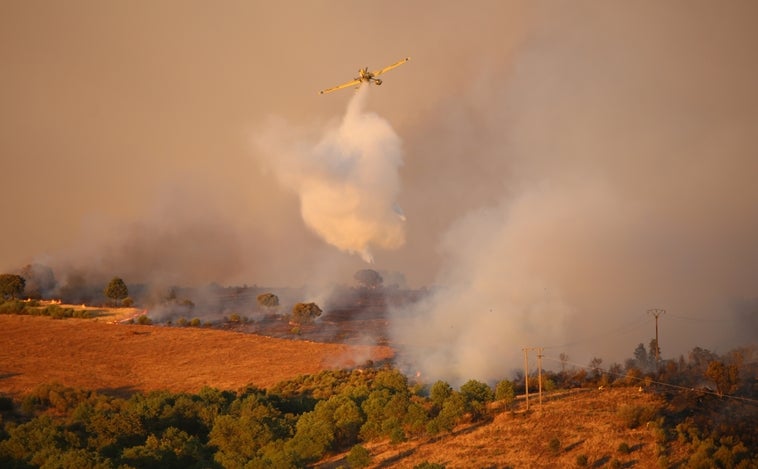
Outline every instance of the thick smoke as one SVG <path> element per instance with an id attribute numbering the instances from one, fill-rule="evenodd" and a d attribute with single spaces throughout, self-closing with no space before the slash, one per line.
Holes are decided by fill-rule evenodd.
<path id="1" fill-rule="evenodd" d="M 364 111 L 369 87 L 363 84 L 353 97 L 340 124 L 327 129 L 325 135 L 317 142 L 309 141 L 307 137 L 294 135 L 293 131 L 282 123 L 274 124 L 257 141 L 268 166 L 273 170 L 281 184 L 295 192 L 299 198 L 302 218 L 306 225 L 328 243 L 346 252 L 359 254 L 364 261 L 373 263 L 372 248 L 395 249 L 404 244 L 404 216 L 396 203 L 399 187 L 398 167 L 403 163 L 399 139 L 388 122 L 376 114 Z"/>
<path id="2" fill-rule="evenodd" d="M 474 168 L 483 165 L 498 177 L 491 178 L 494 201 L 470 209 L 447 229 L 439 248 L 443 263 L 438 276 L 439 292 L 416 311 L 398 311 L 393 322 L 394 338 L 402 349 L 405 362 L 430 380 L 441 378 L 458 383 L 469 378 L 497 380 L 524 366 L 521 347 L 544 347 L 548 358 L 566 352 L 574 363 L 587 363 L 595 355 L 608 364 L 629 357 L 637 344 L 654 338 L 654 325 L 646 310 L 661 307 L 669 312 L 660 322 L 660 344 L 665 358 L 673 358 L 698 346 L 723 352 L 745 340 L 754 340 L 758 331 L 734 311 L 734 299 L 756 298 L 758 256 L 753 240 L 758 236 L 755 145 L 756 125 L 755 59 L 751 57 L 747 24 L 732 16 L 713 41 L 702 39 L 711 15 L 693 13 L 677 23 L 664 20 L 669 12 L 651 8 L 647 15 L 630 16 L 599 8 L 544 16 L 514 55 L 509 72 L 468 93 L 467 100 L 490 116 L 479 127 L 478 145 L 473 145 L 466 126 L 430 129 L 428 135 L 448 135 L 436 147 L 469 150 L 456 156 Z M 466 107 L 451 106 L 443 113 L 465 115 Z M 411 153 L 424 145 L 408 142 Z M 645 35 L 636 28 L 644 16 Z"/>

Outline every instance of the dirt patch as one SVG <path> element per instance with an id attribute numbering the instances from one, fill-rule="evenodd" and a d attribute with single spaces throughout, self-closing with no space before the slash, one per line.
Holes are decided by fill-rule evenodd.
<path id="1" fill-rule="evenodd" d="M 249 384 L 265 388 L 298 375 L 316 373 L 324 369 L 350 367 L 362 364 L 366 360 L 380 361 L 393 357 L 392 349 L 382 346 L 357 346 L 284 339 L 212 329 L 108 324 L 106 318 L 55 320 L 45 317 L 1 315 L 0 324 L 0 393 L 15 395 L 24 393 L 43 383 L 57 382 L 65 385 L 122 394 L 137 391 L 164 389 L 176 392 L 196 392 L 204 386 L 235 390 Z"/>

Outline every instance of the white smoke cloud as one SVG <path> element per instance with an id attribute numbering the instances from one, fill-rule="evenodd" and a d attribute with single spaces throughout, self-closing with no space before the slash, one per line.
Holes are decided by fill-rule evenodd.
<path id="1" fill-rule="evenodd" d="M 315 141 L 312 134 L 299 133 L 284 122 L 272 122 L 267 129 L 256 141 L 267 167 L 271 168 L 282 185 L 295 192 L 299 198 L 302 218 L 306 225 L 328 243 L 345 252 L 359 254 L 365 262 L 373 262 L 372 248 L 397 249 L 405 243 L 404 215 L 395 202 L 400 188 L 398 169 L 403 164 L 400 140 L 388 122 L 376 114 L 364 110 L 369 88 L 364 84 L 355 94 L 349 103 L 342 121 L 327 128 L 320 140 Z"/>
<path id="2" fill-rule="evenodd" d="M 753 241 L 758 234 L 755 144 L 756 119 L 755 90 L 742 76 L 756 77 L 755 60 L 746 61 L 748 44 L 741 32 L 723 31 L 716 46 L 700 38 L 707 15 L 689 15 L 684 22 L 651 24 L 639 35 L 639 25 L 614 9 L 572 9 L 544 17 L 512 57 L 512 68 L 465 92 L 469 105 L 455 104 L 436 113 L 449 118 L 425 134 L 435 147 L 435 159 L 456 164 L 446 177 L 456 177 L 453 188 L 466 188 L 463 194 L 434 193 L 443 203 L 428 200 L 425 213 L 453 213 L 453 204 L 481 186 L 486 187 L 492 200 L 472 199 L 450 227 L 442 227 L 437 292 L 418 308 L 394 313 L 391 339 L 399 344 L 402 363 L 428 380 L 443 379 L 456 384 L 471 378 L 494 382 L 523 367 L 522 347 L 545 347 L 548 358 L 565 351 L 574 363 L 587 363 L 596 356 L 608 364 L 629 358 L 638 342 L 647 344 L 656 332 L 646 310 L 659 307 L 669 311 L 659 325 L 663 357 L 674 358 L 698 346 L 724 352 L 746 339 L 755 342 L 755 321 L 734 314 L 733 300 L 756 298 L 757 256 Z M 446 166 L 438 164 L 426 187 L 414 183 L 413 194 L 436 187 Z M 471 108 L 482 110 L 476 126 L 467 125 Z M 421 155 L 427 142 L 408 140 L 408 146 Z M 681 50 L 696 50 L 704 56 L 682 54 Z"/>

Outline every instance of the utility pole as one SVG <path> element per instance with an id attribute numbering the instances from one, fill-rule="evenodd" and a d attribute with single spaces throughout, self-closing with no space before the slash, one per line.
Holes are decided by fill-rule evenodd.
<path id="1" fill-rule="evenodd" d="M 540 410 L 542 409 L 542 379 L 541 375 L 542 367 L 543 347 L 525 347 L 521 349 L 524 353 L 525 392 L 526 408 L 527 412 L 529 409 L 529 386 L 528 382 L 529 378 L 528 359 L 528 351 L 532 350 L 537 352 L 538 362 L 538 390 Z"/>
<path id="2" fill-rule="evenodd" d="M 526 411 L 530 410 L 529 409 L 529 398 L 528 375 L 528 348 L 524 346 L 523 350 L 524 354 L 525 382 L 525 391 Z"/>
<path id="3" fill-rule="evenodd" d="M 543 348 L 541 347 L 536 348 L 538 360 L 538 379 L 539 399 L 540 411 L 542 411 L 542 380 L 541 376 L 542 364 L 542 360 L 543 354 L 542 356 Z"/>
<path id="4" fill-rule="evenodd" d="M 647 313 L 654 316 L 655 320 L 655 331 L 656 351 L 655 349 L 656 366 L 658 365 L 660 358 L 659 354 L 660 352 L 660 346 L 658 332 L 658 318 L 666 313 L 666 310 L 662 309 L 648 309 Z"/>

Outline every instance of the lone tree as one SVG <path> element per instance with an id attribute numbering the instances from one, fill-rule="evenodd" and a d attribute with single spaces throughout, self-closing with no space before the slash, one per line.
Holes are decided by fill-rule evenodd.
<path id="1" fill-rule="evenodd" d="M 321 315 L 322 311 L 320 307 L 314 303 L 298 303 L 294 305 L 292 312 L 292 320 L 299 324 L 308 323 Z"/>
<path id="2" fill-rule="evenodd" d="M 279 305 L 279 300 L 278 296 L 272 293 L 264 293 L 257 296 L 257 301 L 259 305 L 265 308 L 270 309 L 277 308 Z"/>
<path id="3" fill-rule="evenodd" d="M 107 286 L 104 292 L 106 296 L 114 301 L 118 306 L 122 300 L 128 297 L 128 289 L 126 285 L 122 279 L 118 277 L 114 277 Z"/>
<path id="4" fill-rule="evenodd" d="M 381 286 L 383 282 L 383 278 L 379 273 L 374 270 L 370 269 L 365 269 L 357 271 L 354 275 L 354 279 L 362 285 L 367 288 L 374 289 Z"/>
<path id="5" fill-rule="evenodd" d="M 3 299 L 15 299 L 22 296 L 25 288 L 25 280 L 22 276 L 14 274 L 0 274 L 0 297 Z"/>

